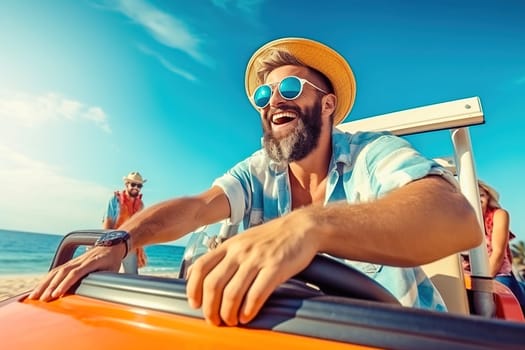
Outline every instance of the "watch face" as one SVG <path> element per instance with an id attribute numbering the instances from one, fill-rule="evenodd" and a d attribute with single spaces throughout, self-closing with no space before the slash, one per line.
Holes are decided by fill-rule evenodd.
<path id="1" fill-rule="evenodd" d="M 95 245 L 98 246 L 112 246 L 120 243 L 129 239 L 129 234 L 125 231 L 112 231 L 102 235 L 96 242 Z"/>

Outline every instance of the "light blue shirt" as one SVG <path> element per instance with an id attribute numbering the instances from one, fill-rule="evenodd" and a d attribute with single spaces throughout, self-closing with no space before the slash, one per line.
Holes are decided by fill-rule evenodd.
<path id="1" fill-rule="evenodd" d="M 440 175 L 456 186 L 458 186 L 452 174 L 433 161 L 422 156 L 404 139 L 385 132 L 361 132 L 350 134 L 334 129 L 332 140 L 332 158 L 330 162 L 327 180 L 325 203 L 344 200 L 350 203 L 360 203 L 373 201 L 410 182 L 431 174 Z M 258 225 L 289 213 L 292 209 L 291 193 L 287 165 L 281 165 L 270 159 L 262 149 L 229 170 L 225 175 L 215 180 L 214 185 L 221 187 L 229 199 L 231 210 L 230 223 L 235 224 L 242 222 L 244 227 Z M 359 269 L 384 286 L 405 306 L 417 307 L 438 310 L 446 310 L 445 304 L 435 287 L 420 268 L 403 268 L 338 259 Z"/>
<path id="2" fill-rule="evenodd" d="M 113 224 L 115 224 L 120 212 L 120 204 L 116 195 L 114 193 L 108 201 L 108 205 L 102 219 L 103 223 L 106 219 L 110 219 Z"/>

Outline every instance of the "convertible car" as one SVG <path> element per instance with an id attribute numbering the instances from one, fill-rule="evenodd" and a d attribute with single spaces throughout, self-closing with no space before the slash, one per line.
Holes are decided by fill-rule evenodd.
<path id="1" fill-rule="evenodd" d="M 425 266 L 425 270 L 439 289 L 448 307 L 449 312 L 436 312 L 404 307 L 385 289 L 364 274 L 326 256 L 318 255 L 309 267 L 276 290 L 266 303 L 258 316 L 249 324 L 236 327 L 214 327 L 204 321 L 201 312 L 190 308 L 186 300 L 184 279 L 166 278 L 125 273 L 95 272 L 85 277 L 63 297 L 48 303 L 27 300 L 27 292 L 0 303 L 0 343 L 2 349 L 98 349 L 246 349 L 515 349 L 525 349 L 525 320 L 517 301 L 507 288 L 488 277 L 488 257 L 483 245 L 468 252 L 473 275 L 463 275 L 457 254 Z M 462 190 L 473 206 L 480 212 L 474 165 L 472 159 L 468 126 L 485 123 L 479 99 L 475 97 L 365 119 L 339 126 L 344 130 L 389 130 L 398 135 L 450 129 L 455 152 L 454 165 Z M 50 268 L 63 264 L 85 247 L 93 244 L 104 230 L 74 231 L 65 236 L 58 249 Z"/>

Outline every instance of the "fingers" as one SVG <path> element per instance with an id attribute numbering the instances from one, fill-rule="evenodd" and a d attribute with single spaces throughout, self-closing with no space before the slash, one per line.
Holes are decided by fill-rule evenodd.
<path id="1" fill-rule="evenodd" d="M 221 250 L 214 250 L 196 260 L 194 264 L 190 266 L 190 268 L 188 272 L 186 289 L 189 305 L 194 308 L 199 308 L 202 304 L 202 293 L 204 281 L 205 278 L 208 274 L 222 259 L 225 253 Z"/>
<path id="2" fill-rule="evenodd" d="M 45 293 L 47 296 L 46 292 L 49 286 L 50 286 L 56 272 L 55 269 L 51 271 L 50 271 L 48 275 L 41 281 L 39 283 L 33 290 L 29 295 L 28 298 L 31 299 L 36 300 L 41 298 Z"/>
<path id="3" fill-rule="evenodd" d="M 277 271 L 272 271 L 269 269 L 262 269 L 252 282 L 247 290 L 238 314 L 238 319 L 241 324 L 245 324 L 251 321 L 255 317 L 271 294 L 279 285 L 285 281 L 276 279 Z"/>
<path id="4" fill-rule="evenodd" d="M 232 277 L 227 284 L 224 289 L 220 306 L 220 317 L 227 326 L 235 326 L 240 322 L 239 312 L 245 296 L 249 288 L 251 288 L 253 281 L 258 275 L 258 269 L 243 268 L 243 266 L 241 266 Z"/>
<path id="5" fill-rule="evenodd" d="M 222 321 L 227 325 L 236 325 L 240 322 L 247 323 L 253 319 L 275 288 L 287 279 L 308 265 L 316 251 L 312 244 L 305 244 L 302 234 L 298 236 L 283 235 L 280 229 L 269 229 L 261 232 L 263 224 L 231 239 L 199 258 L 191 267 L 188 274 L 187 287 L 187 293 L 190 306 L 194 308 L 202 307 L 203 314 L 207 321 L 218 326 Z"/>
<path id="6" fill-rule="evenodd" d="M 187 282 L 187 295 L 190 306 L 194 308 L 202 307 L 203 315 L 208 322 L 214 325 L 220 325 L 223 320 L 226 325 L 232 326 L 238 324 L 238 312 L 244 295 L 249 287 L 251 282 L 257 274 L 257 269 L 253 268 L 242 268 L 240 264 L 235 257 L 227 256 L 225 250 L 214 250 L 199 258 L 191 267 Z"/>
<path id="7" fill-rule="evenodd" d="M 210 272 L 205 278 L 203 282 L 202 307 L 204 318 L 213 325 L 220 325 L 222 320 L 220 315 L 221 305 L 224 305 L 223 299 L 225 287 L 229 283 L 230 279 L 236 272 L 238 268 L 238 264 L 231 260 L 225 259 Z M 237 317 L 235 316 L 235 323 Z"/>
<path id="8" fill-rule="evenodd" d="M 265 269 L 261 270 L 257 264 L 242 264 L 234 257 L 230 257 L 224 252 L 213 251 L 200 258 L 191 268 L 187 283 L 187 293 L 190 306 L 194 308 L 202 307 L 203 315 L 208 322 L 214 325 L 220 325 L 222 321 L 229 326 L 236 326 L 239 322 L 246 323 L 252 320 L 275 288 L 280 284 L 282 275 L 276 270 Z"/>
<path id="9" fill-rule="evenodd" d="M 66 264 L 52 270 L 29 295 L 29 299 L 38 299 L 42 301 L 50 301 L 65 294 L 69 289 L 79 278 L 75 279 L 76 273 L 71 278 L 69 276 L 74 268 L 71 264 Z"/>
<path id="10" fill-rule="evenodd" d="M 49 296 L 43 296 L 45 301 L 55 299 L 62 296 L 76 283 L 83 277 L 93 271 L 97 270 L 96 266 L 90 265 L 89 266 L 85 261 L 81 266 L 72 268 L 67 271 L 62 270 L 58 272 L 53 280 L 53 285 L 48 288 Z"/>
<path id="11" fill-rule="evenodd" d="M 76 283 L 84 276 L 96 270 L 115 270 L 114 264 L 119 264 L 119 259 L 112 256 L 110 247 L 97 247 L 90 250 L 84 254 L 50 271 L 38 285 L 30 294 L 28 298 L 33 300 L 50 301 L 62 296 Z"/>

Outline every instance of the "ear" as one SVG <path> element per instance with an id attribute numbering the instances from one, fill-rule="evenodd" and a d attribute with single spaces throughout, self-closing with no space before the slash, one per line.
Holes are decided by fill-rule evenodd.
<path id="1" fill-rule="evenodd" d="M 324 96 L 323 95 L 322 102 L 322 111 L 323 115 L 326 115 L 331 116 L 335 111 L 337 104 L 337 97 L 332 93 L 331 93 Z"/>

